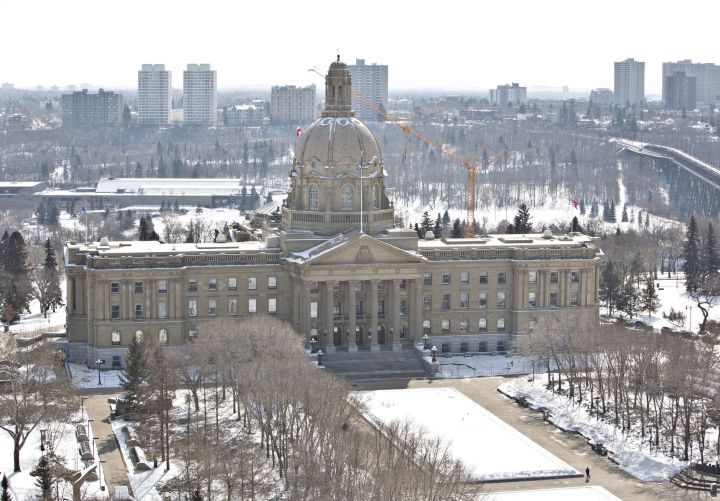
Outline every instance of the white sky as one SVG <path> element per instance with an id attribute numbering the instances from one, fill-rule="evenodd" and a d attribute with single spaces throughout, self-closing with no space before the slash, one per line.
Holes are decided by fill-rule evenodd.
<path id="1" fill-rule="evenodd" d="M 468 89 L 483 91 L 500 83 L 585 89 L 613 86 L 613 62 L 630 57 L 646 62 L 646 93 L 658 93 L 661 88 L 661 62 L 680 59 L 720 63 L 718 51 L 720 12 L 719 0 L 506 0 L 419 0 L 311 1 L 125 0 L 118 2 L 79 0 L 0 0 L 0 82 L 13 82 L 17 86 L 89 84 L 111 88 L 135 88 L 141 63 L 163 63 L 173 71 L 173 87 L 182 87 L 182 71 L 187 63 L 209 62 L 218 72 L 218 87 L 261 86 L 316 83 L 321 88 L 322 79 L 306 70 L 314 65 L 324 72 L 339 50 L 344 62 L 352 63 L 359 58 L 389 66 L 390 87 Z"/>

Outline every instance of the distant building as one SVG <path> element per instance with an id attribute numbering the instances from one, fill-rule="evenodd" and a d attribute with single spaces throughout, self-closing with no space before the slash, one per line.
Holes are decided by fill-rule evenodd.
<path id="1" fill-rule="evenodd" d="M 689 110 L 694 110 L 697 106 L 697 77 L 689 75 L 684 71 L 679 70 L 675 70 L 672 75 L 663 75 L 663 100 L 666 108 L 672 109 Z"/>
<path id="2" fill-rule="evenodd" d="M 171 72 L 165 69 L 164 64 L 143 64 L 141 69 L 138 73 L 138 111 L 139 123 L 142 125 L 166 125 L 170 123 L 172 93 Z"/>
<path id="3" fill-rule="evenodd" d="M 8 115 L 5 120 L 6 129 L 11 130 L 23 130 L 28 127 L 30 122 L 27 116 L 19 113 Z"/>
<path id="4" fill-rule="evenodd" d="M 666 95 L 672 100 L 675 94 L 678 92 L 677 81 L 675 89 L 671 89 L 665 88 L 667 84 L 672 84 L 676 72 L 683 72 L 686 78 L 694 77 L 695 81 L 695 86 L 696 104 L 691 108 L 685 109 L 693 109 L 697 106 L 708 106 L 711 104 L 720 102 L 720 66 L 710 63 L 694 63 L 690 60 L 684 60 L 673 63 L 669 62 L 663 63 L 662 71 L 663 81 L 663 100 L 669 108 L 679 108 L 674 105 L 670 106 L 667 104 Z M 670 81 L 667 77 L 671 77 Z"/>
<path id="5" fill-rule="evenodd" d="M 315 115 L 316 89 L 314 84 L 306 87 L 286 86 L 273 86 L 271 90 L 270 113 L 271 120 L 277 122 L 292 122 L 301 123 L 312 120 Z"/>
<path id="6" fill-rule="evenodd" d="M 599 88 L 591 91 L 589 99 L 592 101 L 593 105 L 598 106 L 602 108 L 606 108 L 611 106 L 614 101 L 614 94 L 612 90 L 607 88 Z"/>
<path id="7" fill-rule="evenodd" d="M 41 191 L 45 186 L 45 182 L 35 181 L 4 181 L 0 183 L 0 197 L 24 195 L 27 196 Z"/>
<path id="8" fill-rule="evenodd" d="M 509 102 L 515 105 L 523 104 L 527 102 L 527 88 L 519 86 L 518 82 L 506 85 L 500 85 L 495 89 L 489 89 L 490 97 L 489 101 L 492 106 L 507 106 Z"/>
<path id="9" fill-rule="evenodd" d="M 630 58 L 623 61 L 614 63 L 614 91 L 615 103 L 619 106 L 634 105 L 640 103 L 644 100 L 644 89 L 645 63 Z"/>
<path id="10" fill-rule="evenodd" d="M 239 105 L 228 106 L 223 109 L 223 122 L 225 126 L 248 126 L 261 125 L 265 118 L 265 110 L 263 107 L 252 104 L 237 104 Z"/>
<path id="11" fill-rule="evenodd" d="M 212 126 L 216 125 L 217 117 L 217 76 L 216 71 L 211 69 L 209 64 L 189 64 L 183 74 L 183 120 L 185 124 L 205 125 Z"/>
<path id="12" fill-rule="evenodd" d="M 365 65 L 365 59 L 356 59 L 355 65 L 348 65 L 353 93 L 352 98 L 353 109 L 357 118 L 364 121 L 377 122 L 385 121 L 385 117 L 388 101 L 388 66 L 376 64 Z"/>
<path id="13" fill-rule="evenodd" d="M 76 126 L 112 124 L 117 124 L 121 121 L 123 112 L 123 97 L 119 94 L 101 89 L 96 93 L 89 93 L 87 89 L 62 95 L 61 100 L 62 120 L 63 126 Z"/>

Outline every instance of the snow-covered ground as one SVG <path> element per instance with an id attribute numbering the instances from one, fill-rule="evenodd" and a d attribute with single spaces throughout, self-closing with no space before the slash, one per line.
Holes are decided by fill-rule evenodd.
<path id="1" fill-rule="evenodd" d="M 30 312 L 22 314 L 20 321 L 16 324 L 10 326 L 10 332 L 16 334 L 27 334 L 36 332 L 65 331 L 66 315 L 65 306 L 57 308 L 55 312 L 49 311 L 46 319 L 40 311 L 40 305 L 38 299 L 33 299 L 30 303 Z M 60 282 L 62 292 L 63 302 L 66 303 L 66 282 L 63 276 Z"/>
<path id="2" fill-rule="evenodd" d="M 544 378 L 536 378 L 534 383 L 526 378 L 518 378 L 500 385 L 498 389 L 504 394 L 513 397 L 525 397 L 533 408 L 547 409 L 552 423 L 566 430 L 579 432 L 583 436 L 596 442 L 602 442 L 622 469 L 639 479 L 645 481 L 664 481 L 688 465 L 688 463 L 655 451 L 647 439 L 644 443 L 638 435 L 624 433 L 615 426 L 600 420 L 590 414 L 584 405 L 575 404 L 565 396 L 554 394 L 546 389 Z"/>
<path id="3" fill-rule="evenodd" d="M 72 378 L 72 385 L 76 388 L 106 388 L 111 389 L 120 387 L 120 376 L 123 371 L 117 370 L 100 370 L 100 380 L 101 384 L 98 384 L 98 373 L 97 369 L 89 368 L 84 364 L 68 363 L 67 366 L 68 371 Z"/>
<path id="4" fill-rule="evenodd" d="M 436 358 L 440 366 L 440 371 L 434 377 L 445 378 L 461 378 L 483 376 L 513 375 L 546 372 L 547 366 L 534 357 L 516 355 L 512 356 L 483 354 L 476 354 L 444 356 L 447 354 L 437 354 Z M 425 350 L 423 357 L 429 364 L 432 358 Z M 423 347 L 418 345 L 419 350 Z"/>
<path id="5" fill-rule="evenodd" d="M 366 417 L 372 422 L 388 424 L 395 420 L 410 420 L 427 430 L 430 435 L 438 437 L 448 444 L 451 453 L 468 467 L 476 480 L 497 481 L 573 476 L 580 475 L 577 471 L 453 388 L 424 388 L 419 389 L 386 390 L 359 392 L 358 395 L 366 405 L 367 411 Z"/>
<path id="6" fill-rule="evenodd" d="M 620 501 L 620 499 L 601 486 L 582 486 L 578 487 L 539 489 L 484 494 L 480 499 L 484 501 Z"/>
<path id="7" fill-rule="evenodd" d="M 20 453 L 21 472 L 17 473 L 13 472 L 13 440 L 7 432 L 0 429 L 0 471 L 6 475 L 10 484 L 10 492 L 14 501 L 35 501 L 40 491 L 35 483 L 37 478 L 29 474 L 40 459 L 42 453 L 40 449 L 41 441 L 41 429 L 44 429 L 55 453 L 63 458 L 65 466 L 72 470 L 79 470 L 83 468 L 79 458 L 78 445 L 75 435 L 75 424 L 82 422 L 79 412 L 71 422 L 65 423 L 41 424 L 32 431 Z M 82 488 L 83 499 L 106 499 L 108 492 L 107 487 L 104 492 L 100 490 L 100 481 L 86 482 Z M 64 482 L 57 486 L 62 498 L 72 499 L 72 486 L 68 483 Z M 88 429 L 89 436 L 92 442 L 92 430 Z M 104 478 L 101 474 L 102 481 L 104 486 Z M 50 449 L 46 444 L 46 450 Z"/>

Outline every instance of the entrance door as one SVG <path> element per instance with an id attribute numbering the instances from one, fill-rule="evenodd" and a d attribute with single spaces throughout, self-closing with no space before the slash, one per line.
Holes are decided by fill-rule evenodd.
<path id="1" fill-rule="evenodd" d="M 333 343 L 336 347 L 342 344 L 342 340 L 341 338 L 342 336 L 341 331 L 339 327 L 335 326 L 334 328 L 333 326 Z"/>
<path id="2" fill-rule="evenodd" d="M 356 327 L 356 344 L 359 346 L 364 346 L 365 344 L 365 337 L 363 334 L 363 330 L 362 326 L 358 325 Z"/>
<path id="3" fill-rule="evenodd" d="M 383 325 L 381 325 L 377 328 L 379 329 L 378 334 L 378 343 L 382 345 L 386 344 L 386 342 L 385 329 Z"/>

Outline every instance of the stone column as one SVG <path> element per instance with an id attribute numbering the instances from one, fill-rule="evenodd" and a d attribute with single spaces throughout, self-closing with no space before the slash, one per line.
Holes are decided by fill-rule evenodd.
<path id="1" fill-rule="evenodd" d="M 402 351 L 402 345 L 400 339 L 400 279 L 392 279 L 392 286 L 391 300 L 392 304 L 392 327 L 393 331 L 392 340 L 392 347 L 393 351 Z"/>
<path id="2" fill-rule="evenodd" d="M 348 323 L 346 332 L 348 340 L 348 352 L 357 352 L 358 350 L 356 340 L 356 325 L 355 294 L 355 290 L 356 280 L 351 280 L 346 282 L 346 287 L 347 289 L 346 296 Z"/>
<path id="3" fill-rule="evenodd" d="M 301 290 L 300 283 L 293 280 L 292 287 L 293 285 L 292 314 L 292 323 L 293 327 L 299 331 L 301 327 L 300 320 L 301 322 L 302 302 L 300 297 L 301 295 Z"/>
<path id="4" fill-rule="evenodd" d="M 311 284 L 307 282 L 302 282 L 300 301 L 301 315 L 301 331 L 307 342 L 310 343 L 311 337 L 310 333 L 311 329 L 310 295 Z"/>
<path id="5" fill-rule="evenodd" d="M 123 291 L 126 298 L 124 302 L 125 303 L 124 308 L 121 308 L 123 312 L 121 318 L 125 320 L 130 320 L 134 319 L 134 305 L 132 299 L 133 298 L 134 282 L 133 280 L 124 280 L 122 283 Z"/>
<path id="6" fill-rule="evenodd" d="M 415 342 L 422 337 L 423 307 L 422 278 L 413 279 L 414 284 L 411 289 L 412 297 L 410 313 L 410 328 L 409 337 L 411 341 Z"/>
<path id="7" fill-rule="evenodd" d="M 567 273 L 564 269 L 559 271 L 559 278 L 558 276 L 559 282 L 559 307 L 565 307 L 567 304 Z"/>
<path id="8" fill-rule="evenodd" d="M 378 343 L 379 339 L 378 330 L 378 280 L 370 280 L 367 284 L 370 289 L 368 292 L 368 307 L 370 314 L 371 321 L 370 322 L 370 328 L 372 335 L 370 339 L 370 351 L 379 351 L 380 347 Z"/>
<path id="9" fill-rule="evenodd" d="M 333 293 L 334 281 L 325 281 L 325 316 L 324 329 L 326 333 L 325 339 L 326 343 L 325 349 L 326 353 L 334 353 L 335 350 L 333 334 L 334 320 L 333 312 L 334 302 L 334 295 Z"/>

